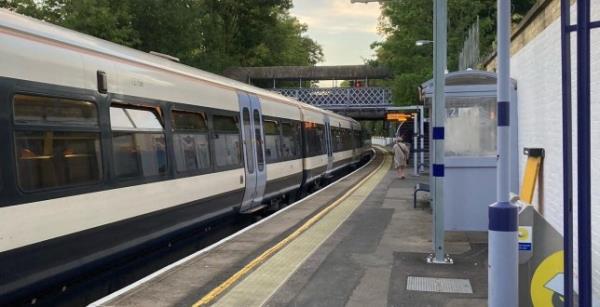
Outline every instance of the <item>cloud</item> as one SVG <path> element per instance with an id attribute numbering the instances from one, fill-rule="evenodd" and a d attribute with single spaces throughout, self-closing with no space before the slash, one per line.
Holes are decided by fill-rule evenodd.
<path id="1" fill-rule="evenodd" d="M 302 22 L 308 25 L 308 36 L 314 39 L 323 46 L 325 57 L 324 65 L 362 64 L 365 58 L 372 58 L 373 52 L 369 46 L 375 41 L 381 40 L 381 36 L 377 32 L 378 19 L 380 15 L 380 3 L 365 4 L 361 3 L 352 4 L 349 0 L 294 0 L 294 7 L 290 12 Z"/>
<path id="2" fill-rule="evenodd" d="M 352 3 L 348 0 L 333 0 L 329 1 L 330 7 L 338 14 L 345 16 L 363 17 L 372 18 L 377 18 L 380 14 L 380 3 Z"/>
<path id="3" fill-rule="evenodd" d="M 324 30 L 330 33 L 339 33 L 347 31 L 356 32 L 360 32 L 377 33 L 378 18 L 380 14 L 380 8 L 378 3 L 371 3 L 367 4 L 359 3 L 353 4 L 348 0 L 295 0 L 292 14 L 297 17 L 302 22 L 308 24 L 309 28 L 315 29 Z"/>

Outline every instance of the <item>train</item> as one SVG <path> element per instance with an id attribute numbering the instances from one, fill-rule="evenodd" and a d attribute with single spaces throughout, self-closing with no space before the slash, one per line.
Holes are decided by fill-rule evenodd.
<path id="1" fill-rule="evenodd" d="M 288 202 L 321 185 L 337 171 L 357 164 L 371 155 L 369 139 L 355 120 L 305 104 L 279 94 L 181 64 L 166 55 L 139 51 L 5 10 L 0 10 L 0 141 L 0 230 L 0 298 L 17 297 L 27 289 L 78 274 L 124 252 L 129 253 L 178 231 L 224 214 L 249 214 L 284 201 Z"/>

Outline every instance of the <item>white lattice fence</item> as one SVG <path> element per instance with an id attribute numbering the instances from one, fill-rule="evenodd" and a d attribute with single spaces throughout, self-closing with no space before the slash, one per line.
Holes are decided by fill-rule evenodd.
<path id="1" fill-rule="evenodd" d="M 272 89 L 285 96 L 294 98 L 303 102 L 322 107 L 374 107 L 391 105 L 391 94 L 390 89 L 378 87 L 366 87 L 362 88 L 300 88 Z"/>

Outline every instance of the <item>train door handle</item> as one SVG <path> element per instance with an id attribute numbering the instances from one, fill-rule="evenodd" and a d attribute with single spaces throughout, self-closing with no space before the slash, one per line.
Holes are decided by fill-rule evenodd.
<path id="1" fill-rule="evenodd" d="M 243 184 L 244 182 L 244 180 L 243 175 L 240 175 L 240 184 Z"/>

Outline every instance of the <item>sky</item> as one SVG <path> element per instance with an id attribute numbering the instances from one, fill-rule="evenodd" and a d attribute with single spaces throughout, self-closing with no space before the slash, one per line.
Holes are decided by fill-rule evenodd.
<path id="1" fill-rule="evenodd" d="M 294 7 L 290 12 L 302 22 L 308 25 L 307 35 L 317 42 L 323 47 L 325 61 L 317 65 L 343 65 L 364 64 L 365 59 L 373 58 L 374 52 L 370 48 L 371 43 L 382 39 L 377 33 L 377 26 L 380 13 L 379 3 L 357 3 L 353 4 L 348 0 L 293 0 Z"/>

